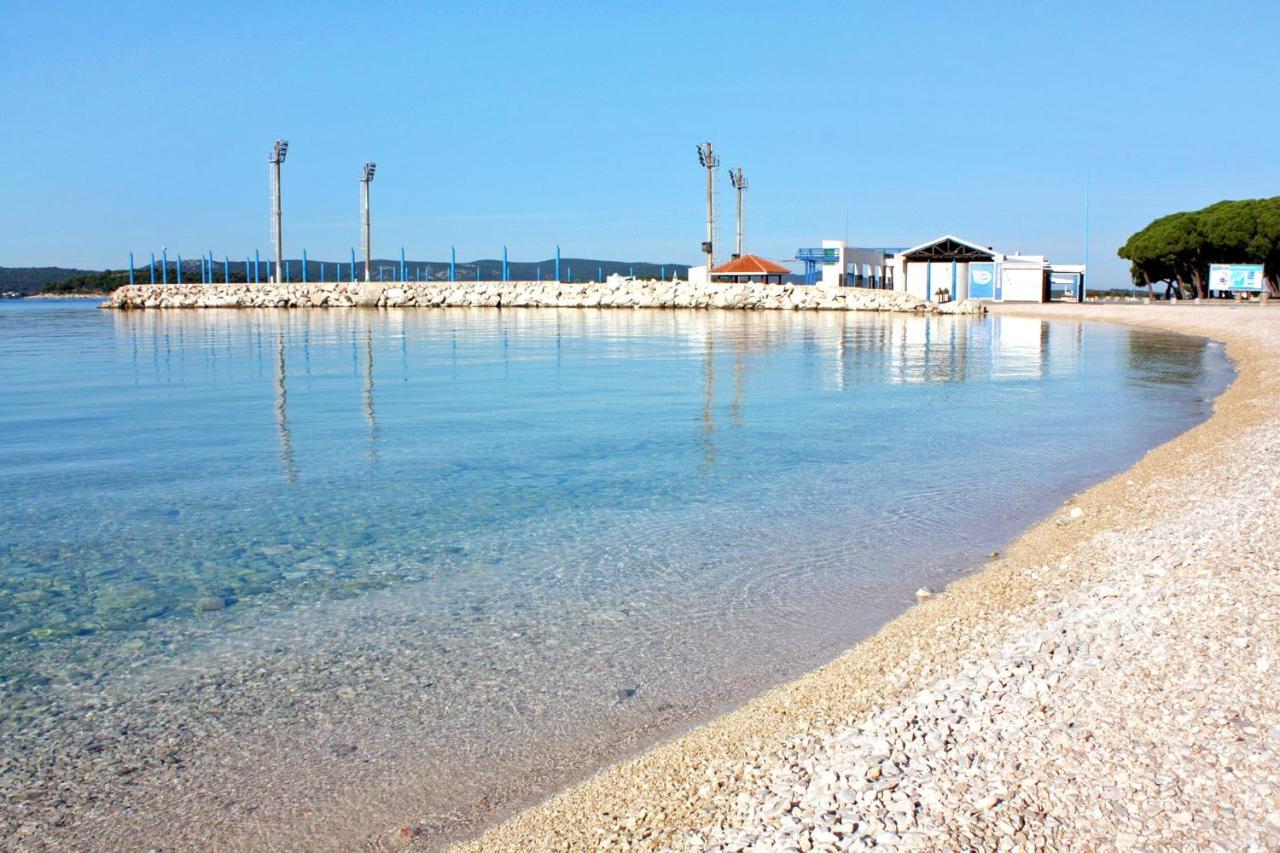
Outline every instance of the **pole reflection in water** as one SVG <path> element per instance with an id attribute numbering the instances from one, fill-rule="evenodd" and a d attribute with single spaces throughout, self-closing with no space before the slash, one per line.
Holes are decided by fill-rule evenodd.
<path id="1" fill-rule="evenodd" d="M 373 368 L 372 333 L 370 326 L 366 325 L 364 378 L 363 393 L 363 406 L 365 419 L 369 427 L 369 459 L 373 462 L 378 462 L 379 427 L 375 412 Z"/>
<path id="2" fill-rule="evenodd" d="M 716 463 L 716 446 L 714 440 L 714 384 L 715 380 L 714 361 L 714 341 L 711 333 L 708 329 L 706 333 L 705 353 L 703 369 L 704 381 L 703 406 L 701 416 L 703 426 L 700 439 L 704 450 L 703 460 L 705 468 L 709 468 Z"/>
<path id="3" fill-rule="evenodd" d="M 277 430 L 280 446 L 280 456 L 286 481 L 291 483 L 297 480 L 297 469 L 287 417 L 287 379 L 284 329 L 279 329 L 277 333 L 276 384 L 275 407 Z"/>

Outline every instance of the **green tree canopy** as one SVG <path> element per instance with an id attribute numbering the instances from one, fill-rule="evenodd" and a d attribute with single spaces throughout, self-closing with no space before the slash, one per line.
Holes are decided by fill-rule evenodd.
<path id="1" fill-rule="evenodd" d="M 1207 296 L 1209 264 L 1214 263 L 1262 263 L 1269 287 L 1275 292 L 1280 284 L 1280 197 L 1219 202 L 1197 211 L 1175 213 L 1157 219 L 1130 237 L 1118 251 L 1119 256 L 1131 261 L 1131 275 L 1135 284 L 1165 283 L 1201 296 Z"/>

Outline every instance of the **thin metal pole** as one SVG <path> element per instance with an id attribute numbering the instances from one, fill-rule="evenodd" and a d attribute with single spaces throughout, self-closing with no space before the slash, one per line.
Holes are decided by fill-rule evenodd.
<path id="1" fill-rule="evenodd" d="M 362 180 L 362 221 L 365 261 L 365 282 L 371 281 L 371 272 L 370 268 L 371 258 L 370 217 L 369 202 L 370 184 L 369 180 Z"/>
<path id="2" fill-rule="evenodd" d="M 402 283 L 406 281 L 405 270 L 405 251 L 402 245 L 400 252 L 400 269 L 399 276 Z"/>
<path id="3" fill-rule="evenodd" d="M 176 283 L 180 285 L 182 282 L 182 258 L 179 254 L 177 258 L 176 275 Z"/>
<path id="4" fill-rule="evenodd" d="M 278 156 L 273 155 L 272 164 L 272 174 L 273 232 L 276 272 L 275 281 L 279 282 L 279 275 L 283 258 L 282 233 L 282 211 L 281 164 Z"/>
<path id="5" fill-rule="evenodd" d="M 1087 272 L 1089 253 L 1089 177 L 1086 173 L 1085 187 L 1084 208 L 1083 260 L 1086 272 Z M 1087 294 L 1087 288 L 1085 282 L 1085 274 L 1080 275 L 1079 294 L 1078 301 L 1083 303 Z"/>
<path id="6" fill-rule="evenodd" d="M 451 246 L 451 254 L 449 278 L 450 282 L 456 281 L 456 247 Z"/>
<path id="7" fill-rule="evenodd" d="M 508 263 L 508 255 L 507 248 L 505 245 L 503 248 L 502 275 L 502 281 L 504 282 L 508 281 L 509 276 Z"/>
<path id="8" fill-rule="evenodd" d="M 131 251 L 129 254 L 129 283 L 131 286 L 135 283 L 134 278 L 134 256 Z"/>
<path id="9" fill-rule="evenodd" d="M 741 257 L 744 251 L 744 193 L 746 188 L 742 181 L 741 170 L 739 170 L 739 176 L 737 190 L 737 235 L 736 247 L 738 256 Z"/>
<path id="10" fill-rule="evenodd" d="M 153 286 L 156 283 L 155 278 L 155 257 L 153 251 L 150 256 L 150 282 Z"/>
<path id="11" fill-rule="evenodd" d="M 162 250 L 162 266 L 161 270 L 162 274 L 162 284 L 167 285 L 167 248 Z"/>
<path id="12" fill-rule="evenodd" d="M 229 260 L 229 256 L 224 255 L 224 283 L 230 283 Z"/>
<path id="13" fill-rule="evenodd" d="M 260 259 L 259 250 L 255 248 L 254 255 L 254 266 L 253 279 L 254 283 L 260 283 Z"/>
<path id="14" fill-rule="evenodd" d="M 351 248 L 350 262 L 351 266 L 350 281 L 355 283 L 356 279 L 356 256 L 354 247 Z"/>
<path id="15" fill-rule="evenodd" d="M 560 246 L 556 245 L 555 268 L 555 277 L 557 282 L 561 281 L 561 253 Z"/>
<path id="16" fill-rule="evenodd" d="M 714 171 L 718 163 L 715 157 L 713 144 L 707 141 L 705 155 L 706 155 L 707 187 L 706 199 L 707 203 L 707 249 L 706 253 L 708 282 L 711 280 L 711 273 L 714 268 Z"/>
<path id="17" fill-rule="evenodd" d="M 305 247 L 302 251 L 302 261 L 301 280 L 304 284 L 308 282 L 307 267 L 307 253 Z"/>

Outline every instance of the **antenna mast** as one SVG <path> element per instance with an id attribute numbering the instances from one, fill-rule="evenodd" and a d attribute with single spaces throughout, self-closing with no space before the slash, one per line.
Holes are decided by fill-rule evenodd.
<path id="1" fill-rule="evenodd" d="M 714 267 L 714 230 L 715 226 L 714 189 L 714 173 L 720 164 L 719 158 L 714 152 L 714 146 L 710 141 L 698 144 L 697 149 L 700 164 L 707 170 L 707 240 L 701 245 L 707 260 L 707 268 L 708 282 L 710 282 L 711 272 Z"/>
<path id="2" fill-rule="evenodd" d="M 731 184 L 736 191 L 737 197 L 737 240 L 736 247 L 737 251 L 735 257 L 742 257 L 744 250 L 744 193 L 748 186 L 748 182 L 744 175 L 743 169 L 740 167 L 736 169 L 730 169 L 729 174 Z"/>

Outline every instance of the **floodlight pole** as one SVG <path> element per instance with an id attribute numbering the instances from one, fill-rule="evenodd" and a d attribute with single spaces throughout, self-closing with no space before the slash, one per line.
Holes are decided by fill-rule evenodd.
<path id="1" fill-rule="evenodd" d="M 713 143 L 709 141 L 698 145 L 698 152 L 700 163 L 705 169 L 707 173 L 707 188 L 706 192 L 707 208 L 707 237 L 704 249 L 707 261 L 707 271 L 708 281 L 711 281 L 711 274 L 714 267 L 714 233 L 715 229 L 714 188 L 714 173 L 719 164 L 719 160 L 714 151 Z"/>
<path id="2" fill-rule="evenodd" d="M 741 167 L 729 170 L 731 184 L 736 191 L 737 199 L 737 228 L 736 253 L 738 257 L 742 257 L 744 250 L 744 194 L 748 184 Z"/>
<path id="3" fill-rule="evenodd" d="M 281 166 L 285 159 L 288 148 L 288 140 L 276 140 L 269 161 L 271 169 L 272 221 L 272 231 L 275 255 L 276 260 L 274 282 L 280 283 L 280 272 L 283 259 L 282 236 L 281 170 Z"/>
<path id="4" fill-rule="evenodd" d="M 370 268 L 371 260 L 370 207 L 369 199 L 370 185 L 374 175 L 375 164 L 367 161 L 364 166 L 364 171 L 360 180 L 362 187 L 362 227 L 365 257 L 365 282 L 371 281 L 371 272 Z"/>

